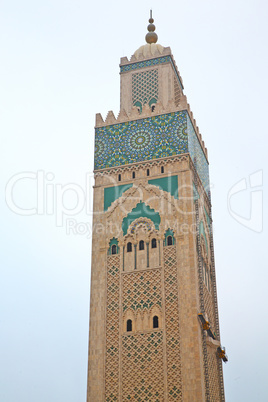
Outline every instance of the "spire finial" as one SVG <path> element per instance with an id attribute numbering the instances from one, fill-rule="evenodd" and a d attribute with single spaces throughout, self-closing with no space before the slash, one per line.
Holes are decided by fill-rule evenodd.
<path id="1" fill-rule="evenodd" d="M 149 44 L 156 43 L 158 39 L 158 37 L 156 33 L 154 32 L 155 30 L 155 25 L 153 24 L 154 20 L 152 17 L 152 10 L 150 10 L 150 15 L 149 24 L 147 28 L 149 32 L 147 33 L 145 38 L 147 43 Z"/>

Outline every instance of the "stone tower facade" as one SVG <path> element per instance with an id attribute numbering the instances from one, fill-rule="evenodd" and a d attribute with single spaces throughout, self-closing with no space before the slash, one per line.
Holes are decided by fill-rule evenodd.
<path id="1" fill-rule="evenodd" d="M 120 63 L 121 85 L 120 111 L 117 119 L 111 110 L 104 121 L 100 114 L 96 114 L 95 143 L 95 172 L 90 318 L 88 383 L 88 402 L 135 401 L 212 401 L 224 401 L 222 362 L 226 357 L 220 341 L 213 244 L 211 208 L 209 185 L 208 154 L 183 90 L 182 80 L 169 47 L 163 47 L 156 43 L 153 22 L 150 18 L 148 43 L 138 49 L 130 59 L 122 58 Z"/>

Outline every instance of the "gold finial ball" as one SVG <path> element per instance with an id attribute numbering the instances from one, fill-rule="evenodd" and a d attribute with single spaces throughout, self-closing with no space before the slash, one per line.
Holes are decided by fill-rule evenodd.
<path id="1" fill-rule="evenodd" d="M 154 32 L 149 32 L 147 33 L 145 38 L 147 43 L 149 44 L 156 43 L 158 39 L 158 37 L 156 33 Z"/>
<path id="2" fill-rule="evenodd" d="M 149 32 L 151 32 L 155 31 L 155 27 L 156 28 L 154 24 L 150 23 L 152 24 L 149 24 L 147 28 Z"/>

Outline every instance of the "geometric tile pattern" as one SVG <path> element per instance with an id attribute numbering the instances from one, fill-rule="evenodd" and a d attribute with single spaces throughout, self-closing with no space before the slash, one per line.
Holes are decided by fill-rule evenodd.
<path id="1" fill-rule="evenodd" d="M 123 335 L 122 344 L 123 353 L 122 354 L 122 402 L 137 401 L 163 402 L 164 398 L 163 347 L 163 334 L 161 330 L 152 331 L 142 333 L 137 333 L 133 335 Z"/>
<path id="2" fill-rule="evenodd" d="M 95 152 L 94 169 L 96 170 L 150 160 L 177 155 L 189 152 L 202 183 L 207 193 L 209 192 L 209 174 L 208 163 L 195 132 L 187 111 L 180 111 L 121 123 L 95 128 Z"/>
<path id="3" fill-rule="evenodd" d="M 123 311 L 131 308 L 134 312 L 138 309 L 149 309 L 153 306 L 159 306 L 161 309 L 161 274 L 160 269 L 153 269 L 153 270 L 142 272 L 134 272 L 123 275 Z"/>
<path id="4" fill-rule="evenodd" d="M 189 152 L 202 183 L 207 193 L 209 192 L 209 174 L 208 163 L 201 147 L 198 139 L 195 133 L 193 126 L 189 117 L 187 113 L 187 120 L 188 142 L 188 146 Z"/>
<path id="5" fill-rule="evenodd" d="M 214 333 L 216 329 L 215 324 L 214 302 L 212 295 L 207 289 L 205 285 L 203 285 L 204 303 L 205 312 L 207 313 L 211 327 L 212 332 Z"/>
<path id="6" fill-rule="evenodd" d="M 96 170 L 139 162 L 159 158 L 172 156 L 188 152 L 187 123 L 187 111 L 170 113 L 132 121 L 96 128 L 95 137 L 95 158 L 94 169 Z"/>
<path id="7" fill-rule="evenodd" d="M 221 402 L 222 400 L 221 396 L 220 395 L 219 369 L 218 364 L 219 359 L 216 354 L 216 350 L 214 349 L 208 348 L 208 361 L 209 383 L 209 389 L 210 401 L 213 402 Z"/>
<path id="8" fill-rule="evenodd" d="M 180 87 L 178 83 L 178 81 L 175 75 L 174 76 L 174 97 L 175 105 L 178 106 L 179 104 L 181 93 Z"/>
<path id="9" fill-rule="evenodd" d="M 132 102 L 135 106 L 137 101 L 142 105 L 147 103 L 150 105 L 152 104 L 150 102 L 154 99 L 154 103 L 156 103 L 158 99 L 158 70 L 154 69 L 149 70 L 133 74 L 132 77 Z"/>
<path id="10" fill-rule="evenodd" d="M 126 65 L 120 66 L 120 71 L 121 73 L 129 71 L 131 71 L 143 68 L 170 62 L 172 65 L 174 71 L 178 80 L 180 87 L 183 88 L 181 81 L 176 69 L 173 61 L 171 57 L 169 56 L 162 56 L 164 57 L 160 57 L 152 59 Z"/>
<path id="11" fill-rule="evenodd" d="M 180 342 L 179 321 L 178 298 L 177 270 L 176 251 L 176 246 L 166 246 L 164 249 L 164 277 L 165 295 L 166 317 L 166 334 L 167 356 L 167 369 L 168 391 L 168 401 L 182 401 L 181 365 L 180 356 Z"/>
<path id="12" fill-rule="evenodd" d="M 119 401 L 119 286 L 120 282 L 119 277 L 120 270 L 119 272 L 120 256 L 118 255 L 107 257 L 107 293 L 106 316 L 106 348 L 105 371 L 105 402 Z"/>

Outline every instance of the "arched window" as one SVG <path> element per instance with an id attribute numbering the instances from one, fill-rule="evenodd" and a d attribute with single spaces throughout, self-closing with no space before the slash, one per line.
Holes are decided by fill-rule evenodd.
<path id="1" fill-rule="evenodd" d="M 167 239 L 167 244 L 168 246 L 173 245 L 173 241 L 172 236 L 168 236 Z"/>
<path id="2" fill-rule="evenodd" d="M 153 248 L 157 248 L 157 243 L 155 238 L 153 238 L 151 242 L 151 247 Z"/>
<path id="3" fill-rule="evenodd" d="M 133 243 L 129 242 L 127 244 L 127 252 L 132 252 L 132 244 Z"/>
<path id="4" fill-rule="evenodd" d="M 110 240 L 109 245 L 108 255 L 113 255 L 118 254 L 120 249 L 119 248 L 118 243 L 118 239 L 117 239 L 114 237 Z"/>
<path id="5" fill-rule="evenodd" d="M 133 320 L 129 319 L 127 321 L 127 332 L 131 332 L 132 330 L 132 321 Z"/>
<path id="6" fill-rule="evenodd" d="M 135 172 L 132 172 L 132 177 L 134 180 L 135 176 Z"/>
<path id="7" fill-rule="evenodd" d="M 154 316 L 153 319 L 153 328 L 159 328 L 159 321 L 158 316 Z"/>
<path id="8" fill-rule="evenodd" d="M 151 108 L 151 109 L 153 113 L 155 109 L 155 105 L 152 105 Z"/>
<path id="9" fill-rule="evenodd" d="M 139 243 L 139 250 L 144 250 L 144 242 L 142 239 Z"/>

